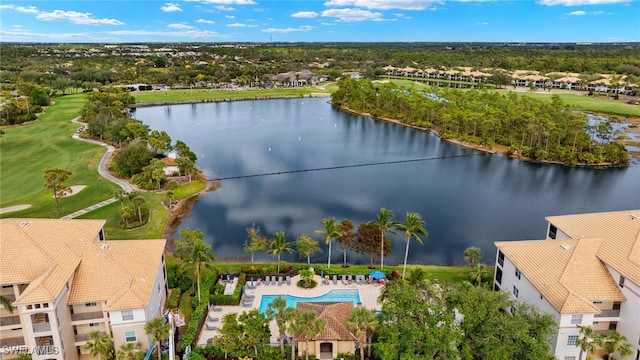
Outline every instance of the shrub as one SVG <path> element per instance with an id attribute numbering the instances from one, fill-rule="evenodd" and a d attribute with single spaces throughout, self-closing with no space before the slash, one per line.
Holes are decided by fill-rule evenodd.
<path id="1" fill-rule="evenodd" d="M 180 297 L 182 293 L 181 292 L 179 288 L 172 288 L 168 299 L 167 301 L 168 305 L 167 305 L 169 309 L 173 309 L 178 307 L 179 305 Z"/>
<path id="2" fill-rule="evenodd" d="M 179 287 L 182 293 L 184 293 L 188 291 L 192 286 L 193 284 L 191 278 L 187 276 L 183 276 L 180 283 Z"/>
<path id="3" fill-rule="evenodd" d="M 180 343 L 183 349 L 188 345 L 192 345 L 192 348 L 196 339 L 197 334 L 198 334 L 207 312 L 207 303 L 202 303 L 197 307 L 193 313 L 185 331 L 184 335 Z"/>

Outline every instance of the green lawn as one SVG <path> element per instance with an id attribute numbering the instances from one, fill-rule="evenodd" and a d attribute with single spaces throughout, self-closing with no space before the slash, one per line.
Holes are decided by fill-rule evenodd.
<path id="1" fill-rule="evenodd" d="M 112 197 L 116 186 L 98 175 L 97 166 L 101 157 L 105 151 L 103 147 L 74 140 L 70 137 L 79 126 L 69 122 L 78 115 L 84 103 L 84 96 L 80 94 L 55 98 L 55 105 L 47 108 L 37 122 L 28 125 L 4 128 L 5 134 L 0 137 L 0 207 L 22 204 L 32 204 L 31 209 L 5 214 L 1 217 L 32 217 L 49 218 L 56 217 L 55 203 L 52 193 L 44 185 L 43 170 L 49 167 L 57 167 L 65 169 L 72 173 L 71 177 L 66 181 L 66 185 L 86 185 L 85 189 L 74 195 L 60 199 L 61 214 L 65 215 Z"/>
<path id="2" fill-rule="evenodd" d="M 178 89 L 170 90 L 166 92 L 162 91 L 157 91 L 137 92 L 133 93 L 137 103 L 147 103 L 196 100 L 219 99 L 251 98 L 256 97 L 285 96 L 307 96 L 313 93 L 330 92 L 324 89 L 316 88 L 302 87 L 300 88 L 274 89 L 264 90 L 228 91 L 219 91 L 207 89 Z"/>

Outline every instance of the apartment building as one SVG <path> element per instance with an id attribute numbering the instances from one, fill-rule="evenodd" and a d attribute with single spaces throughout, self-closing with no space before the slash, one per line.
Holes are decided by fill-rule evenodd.
<path id="1" fill-rule="evenodd" d="M 558 325 L 557 333 L 551 341 L 554 354 L 559 360 L 585 360 L 586 354 L 579 359 L 580 350 L 576 343 L 582 337 L 578 326 L 591 326 L 596 334 L 615 330 L 625 336 L 632 345 L 633 354 L 623 359 L 628 360 L 640 360 L 640 209 L 634 210 L 546 217 L 547 223 L 546 240 L 507 241 L 495 243 L 497 249 L 494 282 L 494 290 L 508 291 L 514 297 L 536 306 L 540 310 L 553 315 Z M 614 353 L 614 359 L 622 359 L 619 354 Z"/>
<path id="2" fill-rule="evenodd" d="M 12 302 L 13 312 L 0 307 L 0 351 L 3 359 L 10 359 L 29 352 L 34 360 L 67 360 L 92 358 L 83 347 L 93 330 L 112 337 L 116 349 L 126 342 L 141 342 L 143 352 L 151 341 L 143 329 L 147 321 L 161 315 L 167 294 L 164 256 L 165 240 L 130 240 L 106 241 L 104 231 L 105 220 L 14 219 L 0 219 L 0 294 Z"/>

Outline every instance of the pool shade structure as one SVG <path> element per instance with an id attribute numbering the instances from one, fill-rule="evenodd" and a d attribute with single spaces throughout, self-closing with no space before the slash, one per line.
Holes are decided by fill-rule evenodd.
<path id="1" fill-rule="evenodd" d="M 384 273 L 380 271 L 373 271 L 370 273 L 370 277 L 377 280 L 377 279 L 381 279 L 386 277 Z"/>

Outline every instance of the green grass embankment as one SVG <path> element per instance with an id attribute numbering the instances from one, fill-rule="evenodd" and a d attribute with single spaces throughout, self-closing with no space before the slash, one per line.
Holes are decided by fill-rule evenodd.
<path id="1" fill-rule="evenodd" d="M 210 100 L 230 100 L 258 98 L 281 97 L 302 97 L 317 93 L 329 93 L 329 91 L 321 88 L 300 87 L 300 88 L 273 89 L 259 90 L 242 90 L 226 91 L 206 89 L 178 89 L 166 91 L 155 91 L 135 92 L 133 94 L 138 104 L 147 104 L 181 102 L 194 102 Z"/>

